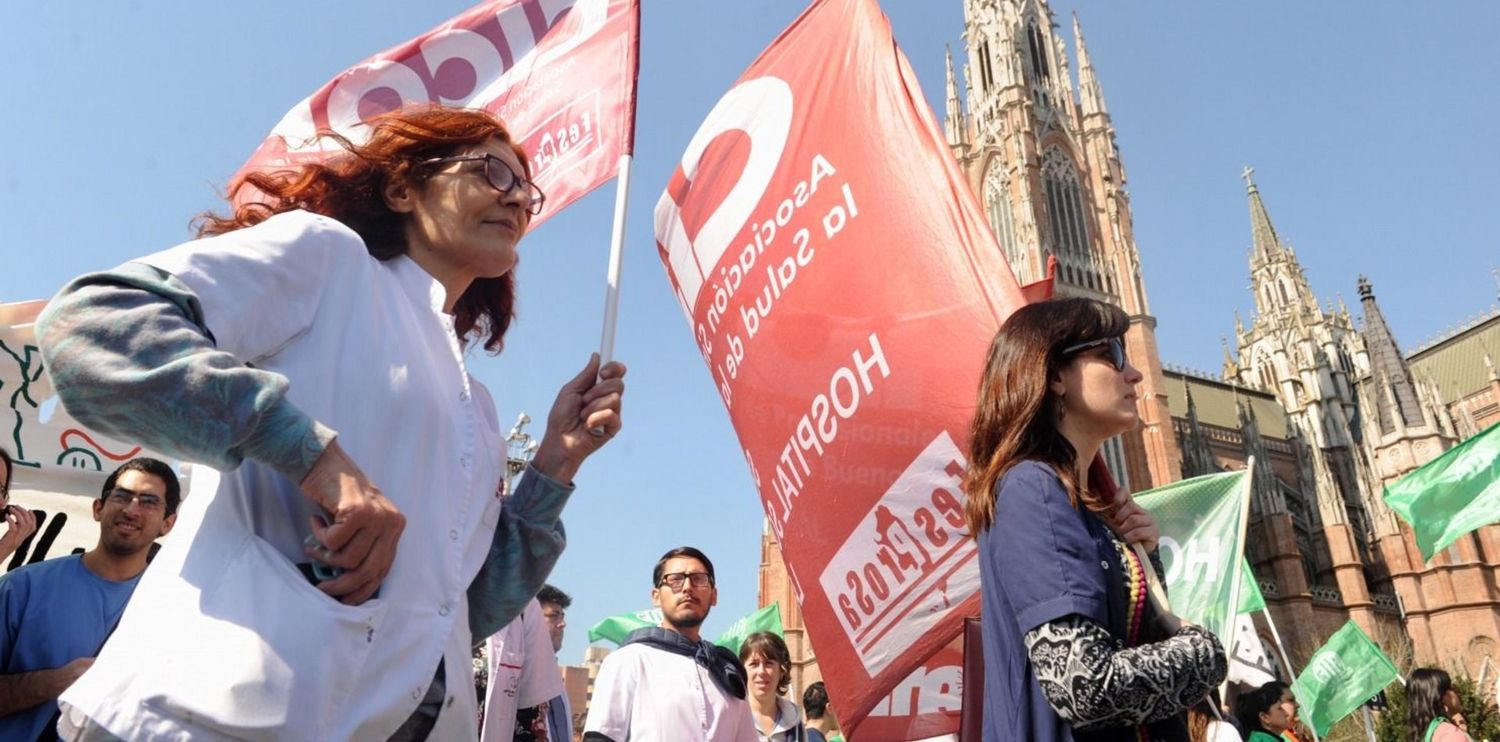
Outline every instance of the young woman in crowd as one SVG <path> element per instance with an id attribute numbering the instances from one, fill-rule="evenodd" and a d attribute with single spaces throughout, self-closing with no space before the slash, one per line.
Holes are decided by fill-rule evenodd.
<path id="1" fill-rule="evenodd" d="M 1130 543 L 1152 550 L 1159 535 L 1154 520 L 1128 497 L 1107 492 L 1088 473 L 1103 442 L 1138 425 L 1136 385 L 1142 377 L 1125 356 L 1126 315 L 1115 306 L 1075 297 L 1025 305 L 1010 316 L 990 344 L 972 425 L 966 509 L 969 530 L 979 541 L 985 678 L 984 733 L 985 740 L 1090 740 L 1187 739 L 1184 711 L 1225 678 L 1226 662 L 1222 646 L 1210 632 L 1156 610 L 1146 596 L 1146 572 L 1154 566 L 1138 558 Z"/>
<path id="2" fill-rule="evenodd" d="M 1286 684 L 1278 681 L 1272 681 L 1240 695 L 1235 703 L 1236 715 L 1247 735 L 1246 742 L 1283 742 L 1283 733 L 1292 727 L 1294 716 L 1294 701 Z"/>
<path id="3" fill-rule="evenodd" d="M 1471 739 L 1454 721 L 1455 716 L 1461 714 L 1461 703 L 1448 672 L 1435 668 L 1420 668 L 1412 671 L 1405 688 L 1408 708 L 1408 733 L 1411 742 L 1465 742 Z"/>
<path id="4" fill-rule="evenodd" d="M 790 684 L 790 653 L 782 637 L 772 632 L 757 632 L 746 637 L 741 646 L 739 656 L 746 669 L 750 705 L 757 732 L 763 742 L 805 742 L 804 726 L 796 704 L 784 696 Z"/>
<path id="5" fill-rule="evenodd" d="M 541 586 L 564 543 L 558 517 L 580 465 L 619 431 L 624 368 L 592 360 L 560 390 L 531 466 L 502 508 L 505 449 L 491 395 L 468 371 L 469 350 L 499 352 L 514 315 L 517 245 L 545 201 L 514 138 L 496 118 L 482 111 L 428 106 L 398 111 L 369 122 L 363 142 L 328 135 L 339 154 L 327 162 L 249 176 L 250 202 L 201 221 L 200 239 L 73 281 L 50 303 L 37 324 L 42 353 L 67 411 L 95 430 L 200 464 L 172 535 L 141 582 L 113 637 L 89 671 L 63 695 L 65 737 L 163 738 L 472 739 L 476 708 L 469 658 L 472 643 L 509 622 Z"/>

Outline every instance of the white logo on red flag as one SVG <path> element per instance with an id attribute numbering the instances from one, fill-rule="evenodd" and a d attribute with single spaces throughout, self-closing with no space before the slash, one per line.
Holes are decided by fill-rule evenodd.
<path id="1" fill-rule="evenodd" d="M 336 143 L 318 135 L 331 131 L 359 144 L 369 138 L 369 119 L 409 103 L 435 103 L 487 110 L 498 115 L 529 156 L 537 185 L 549 196 L 544 211 L 532 221 L 532 228 L 617 173 L 619 157 L 632 148 L 638 37 L 638 7 L 635 0 L 489 0 L 432 30 L 350 68 L 290 109 L 234 178 L 256 170 L 276 170 L 322 160 L 342 150 Z"/>
<path id="2" fill-rule="evenodd" d="M 962 533 L 960 481 L 969 422 L 986 349 L 1001 320 L 1024 300 L 884 20 L 872 0 L 819 0 L 767 50 L 713 109 L 689 145 L 656 210 L 656 232 L 662 261 L 735 429 L 785 561 L 843 727 L 853 729 L 915 670 L 960 633 L 964 616 L 977 611 L 975 547 Z M 935 727 L 956 726 L 956 718 L 943 714 Z"/>

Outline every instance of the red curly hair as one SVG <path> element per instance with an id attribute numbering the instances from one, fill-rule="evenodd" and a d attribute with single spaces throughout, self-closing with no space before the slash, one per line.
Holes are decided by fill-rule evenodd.
<path id="1" fill-rule="evenodd" d="M 259 224 L 275 214 L 293 210 L 304 210 L 333 218 L 351 228 L 362 238 L 371 257 L 384 261 L 407 253 L 403 229 L 405 216 L 388 209 L 384 196 L 387 185 L 395 180 L 420 184 L 429 174 L 423 161 L 452 154 L 468 147 L 496 139 L 511 146 L 529 179 L 531 171 L 527 157 L 498 118 L 481 110 L 436 106 L 407 107 L 370 120 L 373 133 L 365 144 L 359 146 L 339 134 L 324 131 L 321 135 L 336 142 L 346 151 L 342 156 L 290 170 L 248 173 L 229 186 L 229 197 L 232 205 L 244 188 L 254 189 L 259 197 L 234 206 L 232 213 L 224 217 L 208 211 L 194 220 L 199 237 L 216 235 Z M 466 341 L 482 338 L 484 350 L 497 354 L 503 346 L 503 337 L 515 315 L 515 282 L 512 270 L 496 278 L 477 278 L 453 306 L 455 333 Z"/>

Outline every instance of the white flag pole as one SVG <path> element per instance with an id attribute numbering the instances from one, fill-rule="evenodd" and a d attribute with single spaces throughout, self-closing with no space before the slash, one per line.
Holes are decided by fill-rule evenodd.
<path id="1" fill-rule="evenodd" d="M 1232 574 L 1231 601 L 1228 607 L 1231 626 L 1239 614 L 1241 576 L 1240 569 L 1245 560 L 1244 553 L 1247 534 L 1250 500 L 1253 494 L 1253 482 L 1255 459 L 1253 455 L 1248 457 L 1245 470 L 1246 474 L 1242 487 L 1243 496 L 1240 513 L 1240 524 L 1235 556 L 1232 563 Z M 1235 654 L 1235 644 L 1239 631 L 1230 629 L 1227 637 L 1220 637 L 1225 646 L 1226 657 L 1231 661 Z M 1228 678 L 1220 685 L 1220 699 L 1228 699 Z"/>
<path id="2" fill-rule="evenodd" d="M 1290 662 L 1289 654 L 1285 648 L 1267 605 L 1261 612 L 1267 623 L 1289 678 L 1288 685 L 1296 679 L 1296 673 Z M 1309 724 L 1308 730 L 1312 735 L 1315 742 L 1320 742 L 1317 732 Z"/>
<path id="3" fill-rule="evenodd" d="M 632 153 L 621 154 L 618 167 L 617 195 L 613 223 L 607 273 L 607 281 L 602 334 L 600 346 L 600 365 L 610 362 L 613 358 L 618 313 L 623 254 L 623 245 L 628 202 Z"/>

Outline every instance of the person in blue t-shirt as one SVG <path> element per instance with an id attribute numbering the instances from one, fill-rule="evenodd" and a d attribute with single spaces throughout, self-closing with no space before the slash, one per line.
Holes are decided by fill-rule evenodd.
<path id="1" fill-rule="evenodd" d="M 1187 740 L 1184 712 L 1224 679 L 1227 667 L 1223 648 L 1211 632 L 1182 622 L 1147 599 L 1146 587 L 1160 530 L 1151 516 L 1122 491 L 1115 492 L 1102 474 L 1091 476 L 1091 466 L 1106 441 L 1139 425 L 1137 386 L 1143 374 L 1128 362 L 1125 335 L 1131 321 L 1120 308 L 1087 298 L 1069 298 L 1034 303 L 1018 309 L 1006 320 L 990 346 L 971 430 L 970 467 L 965 484 L 967 525 L 979 548 L 983 671 L 983 737 L 985 741 L 1074 742 L 1112 740 Z"/>
<path id="2" fill-rule="evenodd" d="M 56 698 L 91 666 L 93 659 L 117 623 L 147 563 L 153 542 L 171 530 L 181 495 L 179 483 L 170 465 L 145 457 L 130 460 L 111 473 L 93 507 L 94 518 L 101 525 L 98 544 L 89 551 L 25 566 L 0 578 L 0 740 L 55 739 Z"/>

